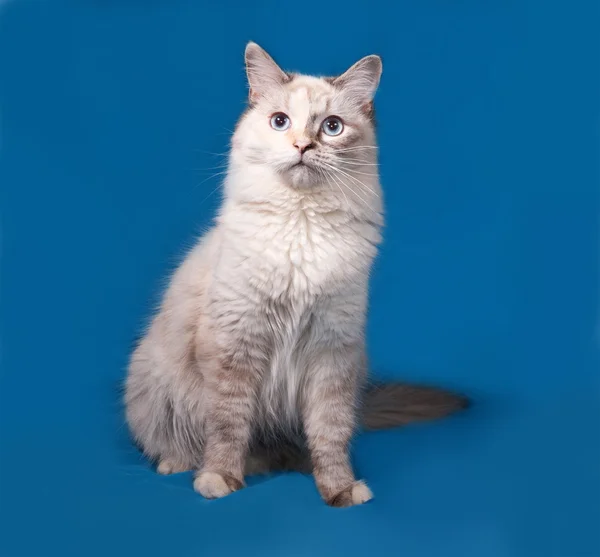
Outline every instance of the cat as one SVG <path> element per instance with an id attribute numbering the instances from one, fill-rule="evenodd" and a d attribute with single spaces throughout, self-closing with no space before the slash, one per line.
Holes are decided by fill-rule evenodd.
<path id="1" fill-rule="evenodd" d="M 284 72 L 260 46 L 251 42 L 244 49 L 249 91 L 248 105 L 233 134 L 222 204 L 213 227 L 202 237 L 175 272 L 156 315 L 130 358 L 125 390 L 126 418 L 134 440 L 163 474 L 194 470 L 194 489 L 206 498 L 221 498 L 243 487 L 245 475 L 287 469 L 313 473 L 320 494 L 328 505 L 344 507 L 364 503 L 373 497 L 368 485 L 354 476 L 348 446 L 357 428 L 372 429 L 390 428 L 416 420 L 439 418 L 465 407 L 467 399 L 444 390 L 399 384 L 375 385 L 368 383 L 365 338 L 369 275 L 381 238 L 383 207 L 378 171 L 373 102 L 383 68 L 379 56 L 365 56 L 337 78 L 322 78 Z"/>

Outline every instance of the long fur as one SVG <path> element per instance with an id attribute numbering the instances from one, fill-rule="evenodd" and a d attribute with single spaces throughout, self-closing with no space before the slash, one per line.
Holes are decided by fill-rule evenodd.
<path id="1" fill-rule="evenodd" d="M 332 506 L 346 506 L 364 502 L 372 497 L 367 485 L 355 478 L 348 453 L 351 438 L 361 421 L 366 428 L 394 427 L 416 418 L 439 417 L 461 406 L 459 398 L 433 391 L 391 386 L 366 391 L 367 363 L 364 335 L 368 297 L 368 279 L 381 237 L 383 213 L 372 105 L 381 74 L 381 61 L 376 55 L 364 58 L 339 77 L 327 79 L 284 73 L 261 48 L 251 42 L 245 51 L 249 86 L 249 109 L 243 114 L 233 135 L 223 202 L 214 225 L 201 239 L 174 274 L 159 309 L 131 357 L 126 384 L 127 421 L 134 438 L 162 474 L 195 469 L 194 488 L 206 498 L 222 497 L 242 487 L 246 473 L 282 468 L 311 470 L 323 499 Z M 326 134 L 325 123 L 334 116 L 342 125 L 339 135 Z M 284 125 L 274 128 L 273 116 L 285 112 Z"/>
<path id="2" fill-rule="evenodd" d="M 438 388 L 412 385 L 401 383 L 389 383 L 385 384 L 375 384 L 369 387 L 365 393 L 362 411 L 362 425 L 365 430 L 376 430 L 393 428 L 410 424 L 410 423 L 440 419 L 468 407 L 470 403 L 467 398 Z"/>

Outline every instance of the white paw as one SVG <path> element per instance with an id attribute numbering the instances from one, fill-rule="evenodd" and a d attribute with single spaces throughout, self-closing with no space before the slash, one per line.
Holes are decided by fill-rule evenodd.
<path id="1" fill-rule="evenodd" d="M 166 475 L 178 473 L 188 471 L 189 467 L 184 466 L 178 463 L 177 461 L 169 459 L 164 459 L 159 461 L 157 468 L 157 471 L 159 474 Z"/>
<path id="2" fill-rule="evenodd" d="M 193 485 L 195 491 L 199 493 L 204 497 L 208 499 L 220 498 L 232 493 L 233 489 L 228 486 L 224 478 L 219 474 L 215 472 L 201 472 L 195 479 Z"/>
<path id="3" fill-rule="evenodd" d="M 367 485 L 363 481 L 359 481 L 354 484 L 351 491 L 352 503 L 355 505 L 362 504 L 367 502 L 373 498 L 373 494 Z"/>

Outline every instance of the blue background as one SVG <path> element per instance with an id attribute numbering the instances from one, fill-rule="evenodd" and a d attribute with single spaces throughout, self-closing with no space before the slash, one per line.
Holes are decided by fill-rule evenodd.
<path id="1" fill-rule="evenodd" d="M 315 4 L 269 0 L 211 3 L 180 0 L 21 1 L 0 6 L 0 216 L 1 220 L 0 555 L 5 557 L 262 555 L 267 556 L 401 555 L 409 557 L 598 557 L 600 553 L 600 304 L 599 297 L 600 179 L 598 2 L 537 0 L 409 0 L 331 1 Z M 219 200 L 219 172 L 230 133 L 246 99 L 242 50 L 249 39 L 259 42 L 287 69 L 326 74 L 341 72 L 358 58 L 375 51 L 384 57 L 384 74 L 377 100 L 383 181 L 388 206 L 386 240 L 374 277 L 369 332 L 371 358 L 377 374 L 442 385 L 469 393 L 476 403 L 470 411 L 442 422 L 361 436 L 356 442 L 356 464 L 377 497 L 365 507 L 337 510 L 322 505 L 311 479 L 294 473 L 259 482 L 223 500 L 208 503 L 192 491 L 190 474 L 158 477 L 128 442 L 118 391 L 131 345 L 183 251 L 210 222 Z"/>

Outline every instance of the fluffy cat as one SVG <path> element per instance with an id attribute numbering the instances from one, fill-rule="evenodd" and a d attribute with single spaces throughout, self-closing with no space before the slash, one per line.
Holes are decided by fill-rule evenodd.
<path id="1" fill-rule="evenodd" d="M 213 228 L 203 236 L 173 276 L 159 310 L 131 358 L 126 385 L 126 414 L 131 433 L 146 455 L 157 462 L 160 474 L 195 470 L 194 489 L 207 498 L 220 498 L 244 486 L 244 475 L 278 469 L 311 471 L 324 502 L 335 507 L 367 502 L 373 496 L 365 483 L 354 478 L 348 446 L 357 426 L 372 429 L 392 427 L 416 420 L 441 417 L 464 406 L 464 398 L 440 390 L 394 384 L 368 387 L 364 336 L 370 271 L 381 236 L 383 207 L 378 174 L 373 102 L 383 66 L 378 56 L 366 56 L 337 78 L 322 78 L 286 73 L 256 43 L 248 43 L 245 53 L 250 102 L 233 135 L 223 202 Z"/>

